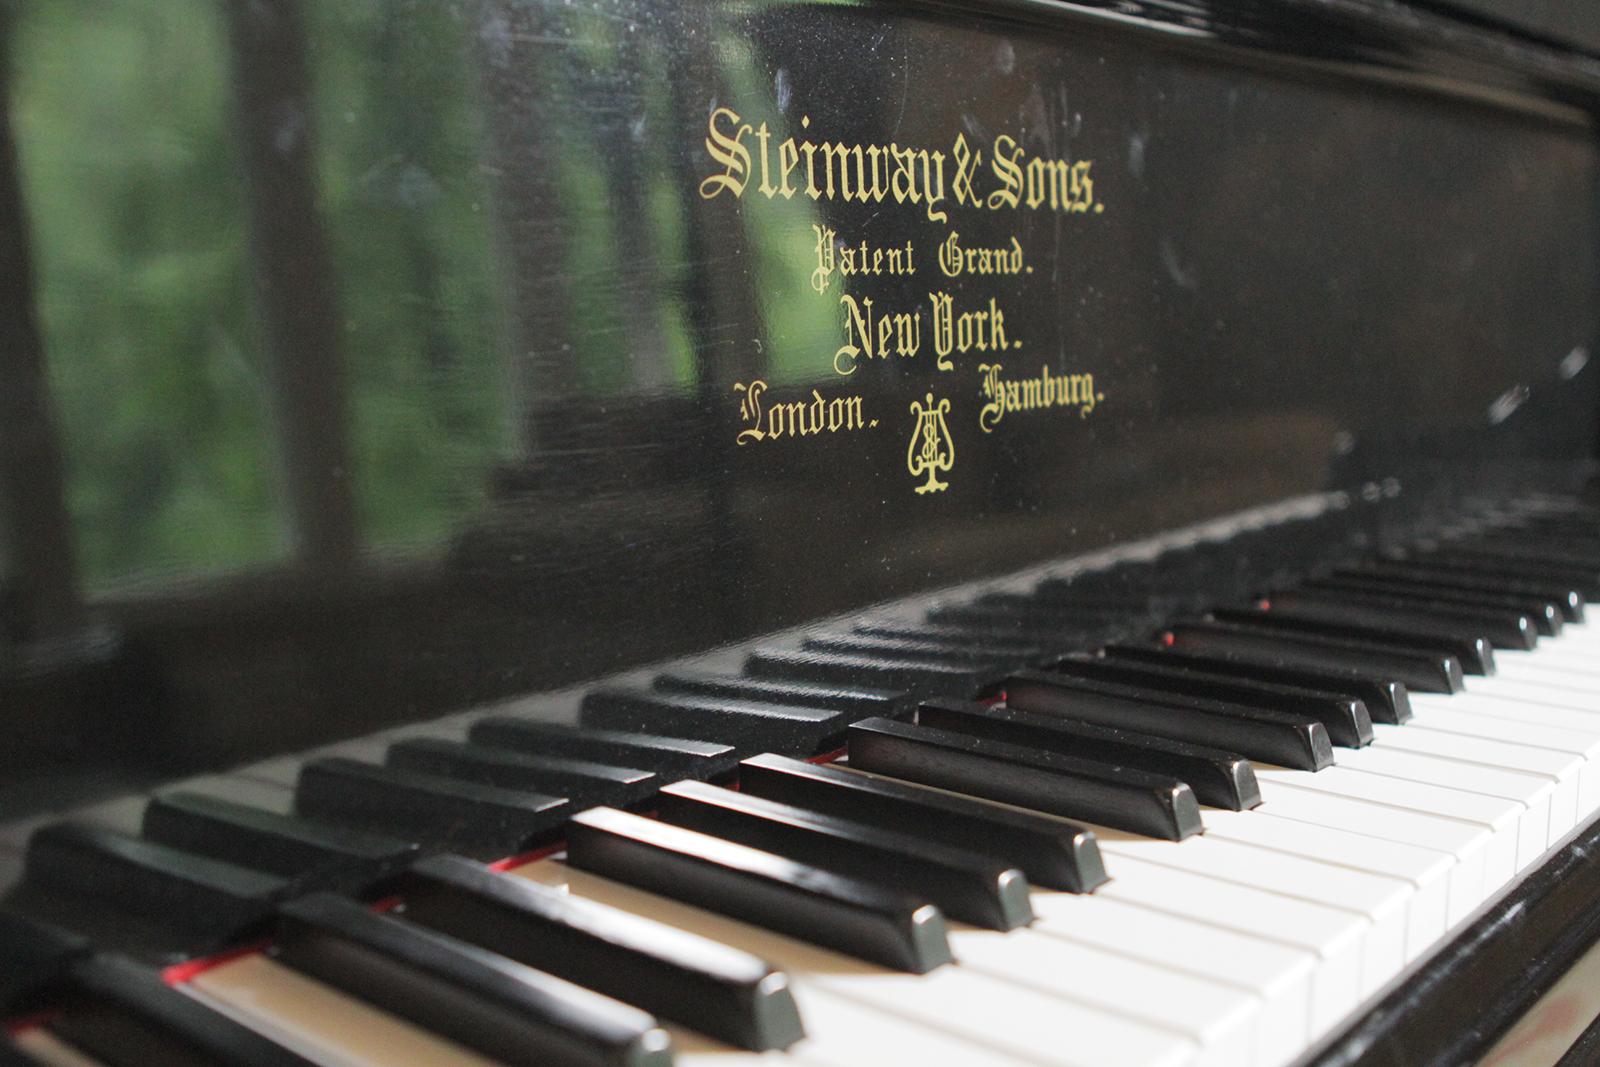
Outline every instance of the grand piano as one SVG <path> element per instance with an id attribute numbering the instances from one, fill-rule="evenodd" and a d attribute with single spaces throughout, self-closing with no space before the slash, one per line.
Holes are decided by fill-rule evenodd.
<path id="1" fill-rule="evenodd" d="M 0 6 L 0 1061 L 2 1067 L 667 1067 L 1040 1067 L 1528 1067 L 1600 1063 L 1600 685 L 1600 482 L 1596 482 L 1600 23 L 1579 5 L 1311 0 L 20 0 Z"/>

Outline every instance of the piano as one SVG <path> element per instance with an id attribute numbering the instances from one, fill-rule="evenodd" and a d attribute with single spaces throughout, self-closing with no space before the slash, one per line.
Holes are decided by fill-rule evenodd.
<path id="1" fill-rule="evenodd" d="M 1470 0 L 319 0 L 37 0 L 0 6 L 0 1057 L 2 1067 L 866 1067 L 1527 1067 L 1600 1063 L 1600 622 L 1597 336 L 1600 32 L 1583 9 Z"/>

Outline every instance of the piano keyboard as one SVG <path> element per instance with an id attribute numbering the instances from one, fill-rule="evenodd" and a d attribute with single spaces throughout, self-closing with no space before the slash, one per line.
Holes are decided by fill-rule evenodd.
<path id="1" fill-rule="evenodd" d="M 472 722 L 463 737 L 396 743 L 384 764 L 310 760 L 291 801 L 258 782 L 225 804 L 205 791 L 170 791 L 143 810 L 142 837 L 94 827 L 47 826 L 30 844 L 25 892 L 113 901 L 151 927 L 246 946 L 158 981 L 154 970 L 19 920 L 0 922 L 0 962 L 13 964 L 0 1004 L 23 1020 L 0 1061 L 57 1065 L 163 1063 L 424 1067 L 502 1063 L 718 1067 L 885 1064 L 1274 1067 L 1293 1062 L 1591 821 L 1600 807 L 1600 629 L 1582 619 L 1585 598 L 1600 582 L 1595 513 L 1544 506 L 1461 541 L 1351 568 L 1280 594 L 1173 622 L 1089 655 L 1039 652 L 1076 610 L 1044 584 L 1010 614 L 949 615 L 915 626 L 866 621 L 806 651 L 757 655 L 755 677 L 666 676 L 655 689 L 595 691 L 583 707 L 587 733 L 499 715 Z M 985 702 L 931 688 L 970 675 L 990 688 Z"/>

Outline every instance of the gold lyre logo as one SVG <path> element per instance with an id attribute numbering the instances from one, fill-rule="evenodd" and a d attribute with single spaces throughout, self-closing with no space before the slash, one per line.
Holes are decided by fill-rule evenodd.
<path id="1" fill-rule="evenodd" d="M 948 399 L 941 399 L 936 404 L 930 391 L 923 402 L 912 402 L 909 409 L 918 418 L 908 446 L 907 469 L 914 478 L 926 475 L 926 482 L 915 489 L 918 495 L 945 490 L 949 484 L 938 480 L 939 472 L 948 473 L 954 465 L 955 451 L 946 418 L 951 405 Z"/>

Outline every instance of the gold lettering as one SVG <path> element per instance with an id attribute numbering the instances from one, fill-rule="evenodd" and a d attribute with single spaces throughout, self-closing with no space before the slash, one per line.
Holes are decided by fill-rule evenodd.
<path id="1" fill-rule="evenodd" d="M 979 424 L 984 433 L 990 433 L 1008 413 L 1047 410 L 1053 408 L 1076 408 L 1081 418 L 1087 418 L 1104 399 L 1104 395 L 1096 391 L 1093 375 L 1089 373 L 1074 373 L 1063 376 L 1053 374 L 1047 366 L 1037 376 L 1016 380 L 1003 378 L 1001 364 L 979 363 L 980 393 L 986 402 L 979 411 Z"/>
<path id="2" fill-rule="evenodd" d="M 705 142 L 706 149 L 713 159 L 725 168 L 723 173 L 710 175 L 700 183 L 699 193 L 702 198 L 712 199 L 726 190 L 731 192 L 735 198 L 741 197 L 747 180 L 751 161 L 749 151 L 742 143 L 744 137 L 751 132 L 751 127 L 741 122 L 740 116 L 729 108 L 719 107 L 712 112 L 708 121 L 708 136 Z M 735 130 L 731 136 L 718 126 L 719 120 L 732 125 Z"/>
<path id="3" fill-rule="evenodd" d="M 858 396 L 825 397 L 814 387 L 807 398 L 767 405 L 762 401 L 768 387 L 764 380 L 757 379 L 747 383 L 735 383 L 734 390 L 741 395 L 740 420 L 745 426 L 735 435 L 738 446 L 788 438 L 815 436 L 826 433 L 855 432 L 876 427 L 876 420 L 867 420 L 864 415 L 862 398 Z"/>
<path id="4" fill-rule="evenodd" d="M 991 191 L 988 198 L 989 209 L 1014 208 L 1018 205 L 1019 192 L 1022 187 L 1022 169 L 1015 160 L 1023 154 L 1023 149 L 1010 136 L 1002 134 L 995 138 L 992 160 L 992 170 L 1002 187 Z"/>

